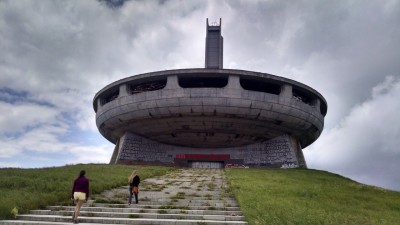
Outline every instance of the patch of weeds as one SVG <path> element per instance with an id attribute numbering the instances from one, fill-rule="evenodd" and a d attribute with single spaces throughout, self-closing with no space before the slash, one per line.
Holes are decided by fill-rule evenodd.
<path id="1" fill-rule="evenodd" d="M 185 199 L 185 192 L 178 192 L 176 195 L 171 197 L 171 200 L 184 199 Z"/>
<path id="2" fill-rule="evenodd" d="M 216 185 L 213 183 L 208 183 L 207 185 L 209 190 L 213 190 L 214 189 Z"/>
<path id="3" fill-rule="evenodd" d="M 140 218 L 140 215 L 138 214 L 131 214 L 130 213 L 129 218 Z"/>
<path id="4" fill-rule="evenodd" d="M 97 203 L 101 203 L 112 204 L 124 204 L 124 202 L 120 200 L 110 200 L 103 198 L 98 198 L 93 202 Z"/>
<path id="5" fill-rule="evenodd" d="M 152 207 L 150 206 L 145 206 L 142 208 L 148 209 L 152 209 Z"/>
<path id="6" fill-rule="evenodd" d="M 138 213 L 145 213 L 147 211 L 143 209 L 142 209 L 138 211 L 140 212 Z"/>
<path id="7" fill-rule="evenodd" d="M 71 212 L 63 212 L 63 216 L 71 216 L 74 214 Z"/>
<path id="8" fill-rule="evenodd" d="M 160 206 L 159 209 L 175 209 L 178 207 L 171 205 L 162 205 L 164 206 Z"/>
<path id="9" fill-rule="evenodd" d="M 176 182 L 174 181 L 168 181 L 165 183 L 166 186 L 170 186 Z"/>
<path id="10" fill-rule="evenodd" d="M 165 192 L 165 194 L 170 194 L 170 192 Z"/>
<path id="11" fill-rule="evenodd" d="M 142 197 L 141 201 L 150 201 L 150 197 L 149 199 L 147 196 L 143 198 Z"/>
<path id="12" fill-rule="evenodd" d="M 167 214 L 167 211 L 165 210 L 158 210 L 158 213 L 161 214 Z"/>
<path id="13" fill-rule="evenodd" d="M 125 193 L 119 192 L 115 194 L 114 193 L 114 198 L 126 198 L 127 197 L 129 193 Z"/>
<path id="14" fill-rule="evenodd" d="M 212 206 L 211 206 L 206 209 L 210 210 L 216 210 L 216 208 Z"/>
<path id="15" fill-rule="evenodd" d="M 100 203 L 109 203 L 109 201 L 107 199 L 103 198 L 98 198 L 93 202 Z"/>
<path id="16" fill-rule="evenodd" d="M 191 193 L 193 194 L 189 194 L 188 196 L 193 197 L 202 197 L 200 195 L 196 193 Z"/>
<path id="17" fill-rule="evenodd" d="M 14 207 L 11 211 L 10 213 L 14 219 L 16 219 L 19 213 L 18 208 L 16 207 Z"/>

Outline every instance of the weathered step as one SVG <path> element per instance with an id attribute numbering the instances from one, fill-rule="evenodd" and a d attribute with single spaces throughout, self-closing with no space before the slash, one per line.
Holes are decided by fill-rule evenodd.
<path id="1" fill-rule="evenodd" d="M 247 224 L 247 222 L 241 221 L 232 221 L 210 220 L 197 220 L 175 219 L 157 219 L 135 218 L 118 218 L 96 217 L 88 217 L 80 216 L 79 218 L 80 224 L 86 223 L 109 224 L 129 224 L 152 225 L 158 224 L 163 225 L 168 225 L 172 224 L 179 225 L 197 225 L 203 223 L 211 225 L 218 225 L 227 224 L 225 225 L 234 224 Z M 27 214 L 18 216 L 18 219 L 29 221 L 37 221 L 58 222 L 71 223 L 71 216 L 44 215 L 35 215 Z"/>
<path id="2" fill-rule="evenodd" d="M 196 203 L 211 203 L 209 204 L 218 203 L 223 203 L 224 201 L 219 199 L 215 200 L 211 199 L 212 200 L 204 199 L 199 199 L 183 198 L 179 199 L 181 198 L 161 198 L 159 199 L 155 199 L 141 200 L 142 202 L 149 203 L 157 203 L 159 204 L 161 202 L 171 202 L 172 200 L 176 200 L 181 202 Z M 230 200 L 225 200 L 225 202 L 229 203 L 230 204 L 235 204 L 236 206 L 236 201 Z M 139 200 L 140 202 L 140 199 Z"/>
<path id="3" fill-rule="evenodd" d="M 112 212 L 114 213 L 109 212 L 87 211 L 81 211 L 80 215 L 88 217 L 109 217 L 116 218 L 114 217 L 121 218 L 139 218 L 162 219 L 176 219 L 197 220 L 210 220 L 233 221 L 243 221 L 244 217 L 243 216 L 221 215 L 197 214 L 190 214 L 183 210 L 178 213 L 172 214 L 168 213 L 168 211 L 164 210 L 159 210 L 155 213 L 120 213 Z M 74 211 L 62 211 L 40 210 L 31 210 L 31 214 L 36 215 L 50 215 L 65 216 L 72 215 Z"/>
<path id="4" fill-rule="evenodd" d="M 161 210 L 165 210 L 168 213 L 174 214 L 178 214 L 183 211 L 182 210 L 182 209 L 151 209 L 143 208 L 145 209 L 137 208 L 123 208 L 101 207 L 82 207 L 80 211 L 97 212 L 122 213 L 157 213 Z M 226 211 L 224 210 L 198 210 L 184 209 L 184 210 L 187 214 L 202 215 L 223 215 L 238 216 L 242 216 L 242 215 L 241 211 L 237 210 Z M 48 209 L 53 211 L 72 212 L 74 209 L 74 207 L 70 206 L 71 207 L 65 206 L 52 206 L 48 207 Z"/>
<path id="5" fill-rule="evenodd" d="M 122 212 L 126 213 L 143 212 L 148 212 L 157 211 L 161 209 L 167 210 L 171 210 L 171 212 L 178 212 L 184 210 L 190 213 L 198 214 L 200 213 L 217 214 L 222 213 L 227 215 L 232 214 L 238 214 L 242 215 L 240 211 L 239 207 L 220 207 L 198 206 L 192 206 L 190 207 L 170 205 L 151 205 L 153 206 L 145 205 L 133 205 L 130 207 L 126 205 L 113 204 L 105 205 L 99 205 L 92 207 L 82 207 L 81 211 L 82 210 L 90 211 L 111 212 Z M 68 211 L 73 211 L 74 206 L 48 206 L 47 209 L 55 211 L 65 210 Z"/>
<path id="6" fill-rule="evenodd" d="M 201 202 L 192 202 L 184 200 L 170 201 L 172 200 L 160 201 L 162 200 L 158 201 L 143 201 L 139 202 L 140 204 L 151 205 L 168 205 L 172 204 L 174 205 L 189 206 L 187 207 L 194 206 L 206 206 L 211 207 L 209 206 L 218 207 L 235 207 L 239 206 L 235 203 L 214 202 L 209 202 L 205 201 Z M 124 207 L 124 206 L 128 207 L 129 206 L 125 203 L 126 204 L 108 204 L 109 205 Z M 107 204 L 99 203 L 95 203 L 92 205 L 97 206 L 107 205 Z"/>
<path id="7" fill-rule="evenodd" d="M 94 208 L 98 207 L 105 208 L 113 208 L 140 209 L 163 209 L 168 208 L 172 209 L 174 208 L 179 209 L 200 210 L 213 210 L 232 211 L 240 211 L 240 208 L 235 206 L 231 207 L 219 206 L 203 205 L 199 206 L 185 205 L 178 204 L 156 205 L 136 205 L 136 204 L 129 206 L 126 204 L 95 204 L 91 207 Z M 60 207 L 55 206 L 51 206 L 46 208 L 56 210 L 60 210 L 64 207 L 66 206 Z"/>

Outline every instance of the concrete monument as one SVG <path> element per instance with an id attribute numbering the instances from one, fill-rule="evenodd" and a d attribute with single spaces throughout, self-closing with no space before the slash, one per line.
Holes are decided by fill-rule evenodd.
<path id="1" fill-rule="evenodd" d="M 243 70 L 223 69 L 223 39 L 221 33 L 221 22 L 210 25 L 207 20 L 207 25 L 205 60 L 205 68 L 195 68 L 159 71 L 131 76 L 114 82 L 101 89 L 94 97 L 93 106 L 96 113 L 96 123 L 100 132 L 106 139 L 115 144 L 115 148 L 110 163 L 134 164 L 169 165 L 188 167 L 223 167 L 228 164 L 236 164 L 254 167 L 306 167 L 302 149 L 313 143 L 320 135 L 323 129 L 325 116 L 327 112 L 327 103 L 323 96 L 311 87 L 290 79 L 270 74 Z"/>

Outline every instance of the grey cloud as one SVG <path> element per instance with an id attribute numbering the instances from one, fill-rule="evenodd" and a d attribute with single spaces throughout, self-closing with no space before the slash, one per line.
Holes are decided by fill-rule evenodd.
<path id="1" fill-rule="evenodd" d="M 400 151 L 398 147 L 400 144 L 400 128 L 396 125 L 400 124 L 400 118 L 397 116 L 400 109 L 400 104 L 398 98 L 400 95 L 400 78 L 389 76 L 384 81 L 373 88 L 369 99 L 361 104 L 354 106 L 349 115 L 344 118 L 342 122 L 335 127 L 325 132 L 316 143 L 310 146 L 305 153 L 310 166 L 336 172 L 350 177 L 359 181 L 379 186 L 380 185 L 393 189 L 400 189 L 398 169 L 398 163 L 400 159 Z"/>
<path id="2" fill-rule="evenodd" d="M 3 134 L 3 135 L 18 134 L 25 132 L 30 128 L 40 126 L 44 124 L 52 123 L 51 121 L 57 120 L 57 116 L 59 113 L 56 109 L 51 107 L 29 103 L 18 103 L 14 104 L 2 102 L 0 100 L 0 111 L 3 112 L 0 118 L 0 135 Z"/>

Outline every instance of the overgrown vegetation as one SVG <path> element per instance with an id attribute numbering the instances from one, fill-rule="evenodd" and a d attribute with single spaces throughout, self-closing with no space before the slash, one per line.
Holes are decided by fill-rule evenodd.
<path id="1" fill-rule="evenodd" d="M 333 224 L 398 224 L 400 220 L 400 193 L 358 183 L 349 179 L 328 172 L 313 170 L 295 169 L 284 170 L 280 169 L 230 169 L 226 172 L 230 182 L 229 191 L 233 192 L 240 205 L 241 209 L 250 225 L 269 224 L 306 224 L 310 225 Z"/>
<path id="2" fill-rule="evenodd" d="M 81 169 L 86 170 L 86 174 L 90 181 L 90 189 L 91 195 L 99 194 L 105 190 L 115 188 L 123 185 L 127 185 L 127 180 L 132 170 L 137 169 L 142 180 L 149 177 L 160 176 L 174 169 L 167 167 L 143 167 L 120 165 L 92 164 L 86 164 L 84 165 L 75 165 L 60 167 L 33 169 L 26 169 L 6 168 L 0 169 L 0 219 L 6 219 L 13 218 L 15 213 L 26 213 L 31 209 L 35 209 L 44 208 L 49 205 L 59 204 L 68 205 L 72 204 L 70 197 L 73 180 L 77 177 Z"/>

